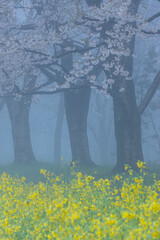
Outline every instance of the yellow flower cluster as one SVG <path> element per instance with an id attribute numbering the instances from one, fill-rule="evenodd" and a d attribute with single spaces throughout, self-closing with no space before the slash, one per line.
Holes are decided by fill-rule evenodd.
<path id="1" fill-rule="evenodd" d="M 42 239 L 61 240 L 65 239 L 74 240 L 88 239 L 103 240 L 109 239 L 114 240 L 126 239 L 130 240 L 153 239 L 160 239 L 160 200 L 159 196 L 160 190 L 160 181 L 155 180 L 153 186 L 145 186 L 143 182 L 143 177 L 133 177 L 132 179 L 123 179 L 122 176 L 116 176 L 110 180 L 106 179 L 95 180 L 92 176 L 83 175 L 80 171 L 69 183 L 65 183 L 61 177 L 57 177 L 45 170 L 40 171 L 47 179 L 46 183 L 39 182 L 36 186 L 32 183 L 26 183 L 25 178 L 19 179 L 8 175 L 4 173 L 0 178 L 0 239 L 7 240 L 34 239 L 38 240 Z M 139 168 L 142 169 L 143 165 L 139 165 Z"/>

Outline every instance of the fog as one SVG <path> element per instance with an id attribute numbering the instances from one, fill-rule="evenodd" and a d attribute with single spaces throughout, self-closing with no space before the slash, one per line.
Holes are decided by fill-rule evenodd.
<path id="1" fill-rule="evenodd" d="M 22 155 L 27 154 L 26 158 L 29 158 L 30 154 L 25 152 L 27 148 L 31 148 L 37 162 L 43 162 L 57 164 L 64 162 L 68 165 L 73 161 L 82 161 L 87 166 L 91 160 L 98 166 L 108 165 L 109 166 L 116 166 L 117 158 L 125 159 L 135 154 L 125 153 L 119 153 L 119 145 L 122 148 L 130 144 L 136 154 L 136 159 L 130 159 L 133 161 L 143 160 L 149 164 L 153 163 L 160 164 L 160 110 L 159 106 L 160 96 L 160 88 L 158 84 L 155 91 L 141 116 L 141 138 L 143 153 L 143 158 L 141 158 L 140 150 L 136 150 L 136 145 L 139 140 L 137 132 L 134 137 L 134 122 L 130 133 L 130 139 L 123 143 L 125 134 L 118 132 L 122 130 L 123 126 L 130 126 L 122 115 L 123 122 L 121 126 L 116 125 L 120 115 L 117 109 L 116 100 L 113 106 L 113 96 L 109 96 L 109 90 L 114 90 L 114 83 L 111 83 L 111 87 L 108 87 L 106 92 L 105 84 L 110 85 L 108 80 L 104 83 L 103 79 L 110 75 L 99 67 L 95 71 L 96 78 L 93 88 L 91 83 L 91 93 L 85 93 L 83 87 L 90 72 L 80 82 L 80 90 L 78 90 L 77 85 L 78 80 L 70 81 L 69 88 L 76 87 L 77 89 L 71 91 L 71 95 L 62 87 L 59 93 L 47 94 L 32 94 L 33 89 L 48 81 L 48 69 L 44 67 L 51 62 L 50 58 L 45 62 L 41 62 L 37 56 L 34 58 L 34 51 L 32 57 L 42 66 L 34 65 L 34 67 L 38 66 L 38 75 L 36 75 L 36 81 L 30 90 L 29 97 L 23 90 L 24 74 L 20 73 L 20 77 L 13 81 L 12 72 L 14 77 L 17 72 L 22 70 L 22 65 L 20 68 L 13 65 L 13 69 L 5 70 L 11 74 L 10 90 L 6 90 L 4 82 L 9 82 L 10 80 L 3 80 L 1 84 L 1 100 L 5 99 L 5 103 L 0 112 L 0 164 L 4 165 L 16 162 L 24 161 Z M 133 73 L 128 65 L 127 71 L 132 75 L 134 84 L 137 105 L 139 105 L 160 69 L 159 70 L 160 62 L 159 56 L 160 50 L 160 39 L 159 34 L 152 35 L 143 39 L 136 35 L 134 49 L 133 68 Z M 25 119 L 17 120 L 17 126 L 15 131 L 11 121 L 17 117 L 12 115 L 14 115 L 16 103 L 12 104 L 11 101 L 17 101 L 20 103 L 22 99 L 29 102 L 29 122 L 31 146 L 28 145 L 25 134 L 19 123 Z M 81 65 L 84 60 L 79 55 L 67 53 L 61 60 L 63 66 L 54 69 L 53 80 L 57 75 L 63 85 L 66 76 L 62 76 L 65 67 L 68 72 L 74 69 L 72 63 L 80 60 Z M 156 14 L 160 3 L 156 1 L 142 1 L 138 10 L 144 19 Z M 27 19 L 29 15 L 32 19 L 31 23 L 38 23 L 34 20 L 35 8 L 32 12 L 28 12 L 27 18 L 24 14 L 23 10 L 17 10 L 17 24 L 27 24 L 31 22 Z M 135 109 L 133 101 L 129 104 L 131 94 L 123 82 L 118 87 L 126 92 L 127 105 L 128 113 L 132 120 L 134 113 L 130 113 L 132 108 Z M 80 36 L 73 38 L 73 31 L 68 37 L 67 44 L 62 41 L 65 47 L 69 47 L 68 42 L 72 37 L 75 42 L 88 37 L 85 31 Z M 153 28 L 159 28 L 160 18 L 157 18 L 146 27 L 147 31 L 152 31 Z M 59 90 L 52 81 L 48 89 L 46 85 L 39 90 L 46 91 Z M 15 89 L 16 85 L 22 91 L 20 100 L 15 99 L 16 94 Z M 56 52 L 52 54 L 53 50 L 51 45 L 48 45 L 46 52 L 56 58 Z M 29 38 L 26 33 L 23 33 L 23 27 L 21 27 L 22 35 L 29 43 Z M 19 151 L 15 149 L 20 149 L 20 153 L 17 161 L 14 151 Z M 85 118 L 87 118 L 87 136 L 85 132 Z M 18 42 L 22 40 L 16 31 L 14 37 L 17 36 Z M 18 110 L 18 116 L 24 116 L 21 110 Z M 28 123 L 22 122 L 22 128 L 25 128 Z M 28 45 L 28 51 L 33 48 L 32 44 Z M 42 46 L 36 48 L 40 51 L 43 52 Z M 93 49 L 93 56 L 98 53 Z M 131 163 L 127 160 L 120 163 Z M 91 95 L 89 100 L 85 94 Z M 13 96 L 6 96 L 13 92 Z M 21 129 L 21 132 L 17 133 L 17 129 Z M 82 45 L 79 44 L 77 52 Z M 118 76 L 114 80 L 118 82 Z M 135 137 L 135 143 L 131 142 Z M 18 141 L 21 146 L 17 147 Z M 76 79 L 76 74 L 72 77 Z M 85 108 L 89 104 L 88 110 Z M 89 144 L 89 150 L 86 148 Z M 115 136 L 115 128 L 117 132 Z M 7 110 L 10 109 L 10 114 Z M 25 144 L 21 145 L 22 141 Z M 5 77 L 5 74 L 1 77 Z"/>

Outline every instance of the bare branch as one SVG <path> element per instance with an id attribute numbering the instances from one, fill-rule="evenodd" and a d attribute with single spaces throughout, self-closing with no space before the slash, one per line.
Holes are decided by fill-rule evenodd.
<path id="1" fill-rule="evenodd" d="M 149 22 L 147 23 L 151 22 L 157 18 L 160 17 L 160 12 L 159 12 L 155 14 L 146 20 L 146 22 Z"/>
<path id="2" fill-rule="evenodd" d="M 160 29 L 155 32 L 150 31 L 142 30 L 142 32 L 149 35 L 153 35 L 160 34 Z"/>
<path id="3" fill-rule="evenodd" d="M 43 90 L 45 91 L 37 91 L 31 90 L 26 92 L 20 91 L 19 91 L 16 93 L 15 92 L 11 94 L 0 95 L 0 99 L 7 98 L 11 98 L 16 96 L 16 94 L 22 96 L 37 95 L 52 95 L 58 93 L 69 91 L 72 91 L 78 89 L 82 89 L 91 88 L 93 87 L 97 89 L 98 90 L 108 91 L 101 86 L 93 84 L 89 84 L 89 83 L 85 85 L 79 85 L 71 86 L 68 88 L 62 88 L 51 91 Z"/>
<path id="4" fill-rule="evenodd" d="M 36 26 L 33 24 L 24 24 L 26 25 L 21 25 L 20 28 L 20 30 L 35 30 Z"/>
<path id="5" fill-rule="evenodd" d="M 160 71 L 159 71 L 153 81 L 148 90 L 144 96 L 144 99 L 143 97 L 142 101 L 138 107 L 138 111 L 141 116 L 144 112 L 146 108 L 150 102 L 154 95 L 157 89 L 160 84 Z"/>

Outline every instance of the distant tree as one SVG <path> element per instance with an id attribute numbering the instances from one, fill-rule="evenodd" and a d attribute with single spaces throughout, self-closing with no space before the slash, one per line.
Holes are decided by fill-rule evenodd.
<path id="1" fill-rule="evenodd" d="M 152 43 L 151 47 L 146 51 L 144 56 L 144 50 L 142 47 L 141 51 L 142 52 L 137 54 L 141 56 L 143 53 L 143 58 L 137 58 L 141 60 L 140 61 L 138 60 L 136 61 L 137 63 L 135 67 L 134 76 L 135 82 L 136 94 L 137 102 L 139 103 L 141 102 L 143 98 L 145 93 L 149 87 L 154 76 L 157 71 L 158 65 L 158 51 L 157 46 Z M 158 87 L 157 91 L 152 101 L 148 106 L 146 111 L 144 113 L 142 119 L 142 129 L 143 133 L 147 133 L 150 128 L 154 129 L 153 130 L 151 134 L 150 132 L 148 136 L 145 140 L 143 136 L 143 141 L 149 146 L 153 146 L 153 151 L 155 151 L 154 146 L 155 148 L 155 144 L 150 144 L 151 138 L 155 140 L 156 140 L 157 143 L 159 147 L 158 152 L 160 151 L 160 135 L 158 129 L 158 125 L 155 116 L 156 116 L 156 114 L 158 119 L 159 111 L 158 96 L 160 87 Z"/>
<path id="2" fill-rule="evenodd" d="M 1 111 L 3 107 L 5 104 L 5 103 L 4 99 L 0 99 L 0 111 Z"/>
<path id="3" fill-rule="evenodd" d="M 61 93 L 59 97 L 58 111 L 57 116 L 55 131 L 54 136 L 54 158 L 53 156 L 54 163 L 59 164 L 61 163 L 61 147 L 62 131 L 64 119 L 64 97 L 62 93 Z"/>
<path id="4" fill-rule="evenodd" d="M 97 162 L 102 165 L 110 164 L 113 159 L 113 157 L 111 153 L 115 147 L 114 140 L 114 127 L 113 114 L 110 113 L 114 110 L 112 110 L 111 99 L 106 100 L 106 97 L 101 94 L 97 94 L 96 92 L 92 94 L 92 100 L 90 104 L 90 116 L 88 124 L 88 129 L 94 141 L 92 139 L 92 146 L 93 144 L 92 150 L 93 152 L 98 151 L 96 153 L 97 159 L 98 157 Z M 95 148 L 95 147 L 95 142 L 97 146 L 97 148 Z"/>

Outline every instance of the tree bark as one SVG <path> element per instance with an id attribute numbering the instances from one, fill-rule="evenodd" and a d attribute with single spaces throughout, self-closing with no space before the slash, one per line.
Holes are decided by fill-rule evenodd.
<path id="1" fill-rule="evenodd" d="M 142 146 L 141 141 L 141 121 L 137 106 L 135 93 L 134 84 L 133 80 L 128 81 L 128 80 L 117 77 L 112 87 L 114 114 L 114 119 L 115 131 L 117 146 L 117 161 L 116 166 L 113 171 L 115 172 L 119 172 L 124 170 L 124 164 L 129 164 L 135 171 L 137 168 L 137 160 L 143 160 Z M 128 44 L 124 42 L 124 46 L 130 49 L 130 57 L 121 57 L 121 64 L 125 70 L 129 72 L 130 77 L 132 77 L 133 65 L 133 57 L 132 57 L 134 50 L 135 38 L 134 36 Z M 135 15 L 137 13 L 139 4 L 141 0 L 131 0 L 131 2 L 128 11 L 131 15 Z M 101 37 L 105 39 L 109 36 L 106 35 L 106 30 L 111 30 L 114 26 L 114 21 L 111 21 L 102 25 Z M 113 78 L 113 76 L 111 76 L 111 72 L 106 72 L 106 76 Z M 122 86 L 125 90 L 123 93 L 119 91 Z M 99 1 L 95 1 L 93 4 L 99 6 Z M 90 0 L 86 0 L 89 6 L 92 4 Z M 108 61 L 112 61 L 114 56 L 110 56 Z M 135 25 L 137 23 L 127 23 Z"/>
<path id="2" fill-rule="evenodd" d="M 91 90 L 90 88 L 85 88 L 87 89 L 82 89 L 70 90 L 64 93 L 65 106 L 65 110 L 67 122 L 69 133 L 71 150 L 72 154 L 72 162 L 77 161 L 79 166 L 80 165 L 86 165 L 90 166 L 94 165 L 93 161 L 91 159 L 89 148 L 87 132 L 87 119 L 88 115 Z M 64 56 L 62 59 L 62 63 L 65 68 L 69 72 L 73 67 L 73 59 L 72 54 L 71 54 Z M 67 42 L 66 45 L 67 47 Z M 72 87 L 72 82 L 71 85 Z"/>
<path id="3" fill-rule="evenodd" d="M 142 145 L 141 140 L 141 120 L 139 115 L 137 106 L 136 101 L 134 87 L 134 82 L 130 80 L 130 81 L 126 82 L 125 90 L 124 94 L 119 93 L 119 84 L 121 84 L 117 81 L 114 85 L 114 91 L 116 92 L 113 97 L 114 113 L 114 117 L 115 133 L 117 145 L 117 161 L 115 169 L 114 167 L 114 172 L 120 172 L 124 170 L 124 164 L 126 164 L 130 165 L 133 170 L 137 170 L 137 161 L 139 160 L 143 161 Z"/>
<path id="4" fill-rule="evenodd" d="M 55 131 L 54 144 L 54 163 L 59 164 L 60 164 L 61 160 L 61 143 L 62 131 L 64 116 L 64 97 L 61 93 L 60 96 L 58 109 L 58 113 L 57 118 Z"/>
<path id="5" fill-rule="evenodd" d="M 89 87 L 88 89 L 70 90 L 69 92 L 65 92 L 64 94 L 65 100 L 65 108 L 67 121 L 69 132 L 70 140 L 72 155 L 72 162 L 74 161 L 78 162 L 79 165 L 89 166 L 94 165 L 94 164 L 91 159 L 89 148 L 87 132 L 87 119 L 88 115 L 89 105 L 91 90 Z"/>
<path id="6" fill-rule="evenodd" d="M 113 93 L 114 118 L 116 142 L 117 142 L 117 162 L 115 168 L 112 170 L 115 172 L 120 172 L 124 170 L 124 165 L 126 164 L 130 165 L 133 170 L 137 170 L 137 164 L 138 160 L 143 161 L 143 156 L 141 138 L 141 119 L 139 114 L 137 105 L 136 100 L 134 83 L 133 79 L 131 80 L 126 80 L 121 78 L 116 80 L 112 87 Z M 134 52 L 135 41 L 135 37 L 134 35 L 129 43 L 124 43 L 126 48 L 130 48 L 130 56 L 121 58 L 121 64 L 125 70 L 129 72 L 129 77 L 133 78 L 132 77 L 133 67 L 133 58 L 132 56 Z M 129 11 L 132 14 L 137 14 L 138 8 L 140 1 L 134 1 L 132 0 Z M 125 90 L 122 92 L 119 91 L 122 86 Z M 135 24 L 134 22 L 130 24 Z"/>
<path id="7" fill-rule="evenodd" d="M 30 133 L 29 118 L 29 114 L 32 98 L 32 96 L 24 96 L 19 100 L 18 100 L 14 98 L 8 98 L 6 101 L 10 118 L 12 129 L 12 134 L 14 150 L 14 162 L 19 163 L 28 163 L 26 164 L 32 163 L 36 161 L 35 158 L 32 147 Z M 34 78 L 30 81 L 27 80 L 28 77 L 29 79 L 29 74 L 26 78 L 26 85 L 25 83 L 24 86 L 25 89 L 30 88 L 35 85 L 35 78 Z M 16 93 L 16 88 L 12 91 Z"/>
<path id="8" fill-rule="evenodd" d="M 21 163 L 28 163 L 35 162 L 35 159 L 32 147 L 30 136 L 29 117 L 29 112 L 28 105 L 27 107 L 23 100 L 19 102 L 18 101 L 14 99 L 10 99 L 6 101 L 8 109 L 12 127 L 12 133 L 14 149 L 14 162 Z"/>

